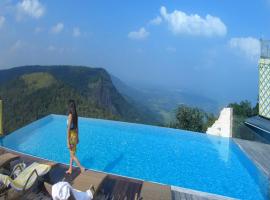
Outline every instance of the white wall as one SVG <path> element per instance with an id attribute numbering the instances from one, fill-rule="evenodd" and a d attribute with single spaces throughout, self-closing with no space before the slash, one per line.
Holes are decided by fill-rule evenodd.
<path id="1" fill-rule="evenodd" d="M 220 115 L 219 117 L 212 126 L 208 128 L 206 132 L 207 134 L 219 136 L 224 137 L 232 137 L 232 125 L 233 113 L 233 109 L 231 108 L 223 108 L 220 113 Z"/>

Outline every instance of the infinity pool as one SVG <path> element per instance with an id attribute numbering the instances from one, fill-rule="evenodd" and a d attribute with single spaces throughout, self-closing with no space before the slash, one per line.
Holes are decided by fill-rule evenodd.
<path id="1" fill-rule="evenodd" d="M 241 199 L 268 199 L 267 194 L 268 184 L 267 180 L 231 139 L 222 138 L 188 131 L 144 125 L 104 120 L 84 118 L 79 118 L 79 142 L 77 154 L 83 165 L 87 168 L 155 182 L 193 189 L 197 190 Z M 69 160 L 69 153 L 66 144 L 66 123 L 67 117 L 58 115 L 49 115 L 18 130 L 1 139 L 1 145 L 14 150 L 54 161 L 68 164 Z"/>

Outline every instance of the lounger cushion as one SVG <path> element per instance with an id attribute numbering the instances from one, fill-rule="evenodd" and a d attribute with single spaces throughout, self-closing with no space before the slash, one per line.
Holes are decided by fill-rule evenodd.
<path id="1" fill-rule="evenodd" d="M 0 181 L 8 187 L 10 184 L 14 189 L 19 190 L 23 190 L 24 185 L 25 185 L 27 180 L 33 171 L 36 170 L 39 176 L 43 176 L 44 175 L 50 170 L 51 166 L 43 164 L 35 163 L 33 163 L 19 174 L 20 175 L 13 180 L 10 177 L 6 175 L 0 174 Z M 25 188 L 26 190 L 30 188 L 33 185 L 37 178 L 36 174 L 35 174 L 33 175 L 32 175 L 26 187 Z"/>

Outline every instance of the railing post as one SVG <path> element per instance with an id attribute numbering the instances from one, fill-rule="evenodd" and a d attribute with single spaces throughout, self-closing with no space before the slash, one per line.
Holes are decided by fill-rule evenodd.
<path id="1" fill-rule="evenodd" d="M 4 134 L 3 131 L 3 102 L 4 101 L 0 100 L 0 136 Z"/>

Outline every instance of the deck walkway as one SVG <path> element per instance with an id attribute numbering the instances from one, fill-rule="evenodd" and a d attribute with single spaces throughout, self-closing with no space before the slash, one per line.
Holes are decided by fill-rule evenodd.
<path id="1" fill-rule="evenodd" d="M 188 189 L 176 187 L 172 186 L 171 188 L 172 200 L 233 200 L 233 198 L 226 197 L 218 195 L 211 194 L 203 192 L 196 191 Z"/>
<path id="2" fill-rule="evenodd" d="M 227 200 L 232 198 L 228 198 L 221 196 L 215 195 L 197 191 L 181 188 L 162 185 L 143 181 L 141 193 L 145 193 L 143 200 Z M 69 167 L 63 164 L 59 164 L 49 172 L 49 180 L 51 184 L 57 183 L 58 182 L 64 180 L 70 183 L 72 183 L 76 177 L 80 174 L 79 168 L 74 168 L 72 176 L 64 174 L 67 169 Z M 51 198 L 46 191 L 43 185 L 39 185 L 30 192 L 23 196 L 23 200 L 50 200 Z M 28 165 L 34 162 L 38 162 L 42 163 L 47 161 L 45 160 L 23 154 L 19 154 L 22 160 Z M 0 147 L 0 155 L 4 153 L 9 152 L 16 154 L 18 153 L 7 150 Z M 126 178 L 126 180 L 130 180 L 130 182 L 139 182 L 134 179 Z M 157 197 L 154 197 L 158 191 L 161 195 Z M 13 162 L 12 165 L 16 165 L 16 160 L 14 164 Z M 121 179 L 120 175 L 118 179 Z M 0 200 L 4 199 L 0 197 Z M 135 199 L 130 199 L 133 200 Z"/>
<path id="3" fill-rule="evenodd" d="M 269 177 L 269 181 L 270 179 L 270 145 L 258 142 L 245 140 L 237 139 L 233 139 L 248 156 L 257 166 L 259 168 Z"/>

